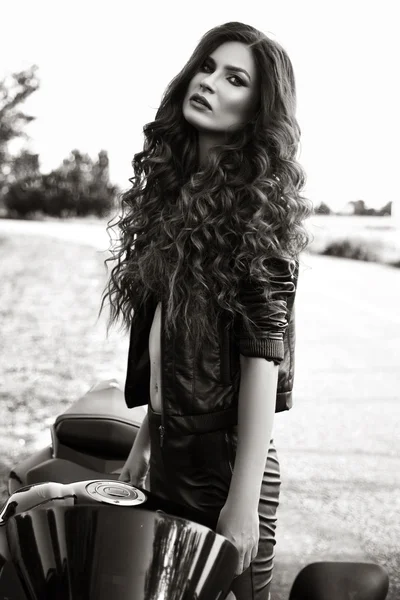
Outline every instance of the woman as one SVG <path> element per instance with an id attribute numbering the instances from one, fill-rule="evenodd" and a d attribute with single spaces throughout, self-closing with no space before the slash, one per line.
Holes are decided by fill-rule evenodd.
<path id="1" fill-rule="evenodd" d="M 113 267 L 103 300 L 110 299 L 110 323 L 121 317 L 131 331 L 125 397 L 129 407 L 148 403 L 148 412 L 119 478 L 143 487 L 148 471 L 151 491 L 204 512 L 217 531 L 235 543 L 239 551 L 238 575 L 232 588 L 237 598 L 268 599 L 272 575 L 276 516 L 280 484 L 279 465 L 272 439 L 274 412 L 290 408 L 294 370 L 294 302 L 300 253 L 309 241 L 302 222 L 312 212 L 307 200 L 299 194 L 306 178 L 296 159 L 300 132 L 295 116 L 295 83 L 291 61 L 280 45 L 249 25 L 233 22 L 212 29 L 203 36 L 190 59 L 166 89 L 154 121 L 144 127 L 145 145 L 133 160 L 132 188 L 123 195 Z"/>

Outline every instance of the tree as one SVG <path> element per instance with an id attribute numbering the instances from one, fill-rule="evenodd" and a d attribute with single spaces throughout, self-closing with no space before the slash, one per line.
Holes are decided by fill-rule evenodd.
<path id="1" fill-rule="evenodd" d="M 362 216 L 390 216 L 391 214 L 392 202 L 390 201 L 388 202 L 382 207 L 380 209 L 370 208 L 366 205 L 364 200 L 359 200 L 355 201 L 350 201 L 348 204 L 353 206 L 353 215 Z"/>
<path id="2" fill-rule="evenodd" d="M 0 82 L 0 199 L 10 215 L 24 217 L 40 213 L 59 217 L 95 215 L 105 216 L 114 206 L 118 188 L 109 183 L 109 161 L 107 151 L 101 150 L 98 154 L 97 160 L 93 162 L 89 155 L 74 149 L 58 168 L 46 175 L 40 173 L 39 156 L 23 149 L 18 156 L 11 156 L 9 149 L 10 140 L 20 137 L 29 138 L 23 128 L 36 117 L 25 114 L 21 109 L 21 104 L 35 91 L 39 88 L 39 82 L 36 76 L 37 65 L 28 69 L 14 74 Z"/>
<path id="3" fill-rule="evenodd" d="M 89 214 L 95 214 L 99 216 L 104 216 L 110 211 L 114 204 L 117 187 L 109 183 L 109 161 L 107 151 L 101 150 L 98 154 L 97 161 L 93 162 L 89 155 L 74 149 L 68 158 L 64 159 L 62 165 L 50 174 L 59 181 L 58 186 L 63 188 L 63 196 L 67 206 L 64 215 L 73 214 L 77 216 L 85 216 Z M 68 188 L 69 193 L 65 192 Z"/>
<path id="4" fill-rule="evenodd" d="M 32 153 L 24 148 L 18 155 L 11 157 L 10 161 L 11 169 L 9 176 L 10 183 L 17 181 L 26 177 L 38 177 L 40 173 L 39 155 Z"/>
<path id="5" fill-rule="evenodd" d="M 0 192 L 9 182 L 12 171 L 12 158 L 9 152 L 8 146 L 10 141 L 19 137 L 29 138 L 23 128 L 36 118 L 26 114 L 21 110 L 21 104 L 33 93 L 39 89 L 39 81 L 36 75 L 37 66 L 34 65 L 26 70 L 11 74 L 12 75 L 0 81 Z"/>
<path id="6" fill-rule="evenodd" d="M 314 213 L 317 214 L 329 215 L 332 212 L 329 206 L 323 202 L 322 202 L 314 209 Z"/>
<path id="7" fill-rule="evenodd" d="M 90 214 L 102 217 L 107 215 L 115 206 L 118 187 L 109 183 L 108 155 L 105 150 L 100 151 L 97 159 L 94 163 L 89 155 L 74 149 L 58 168 L 47 174 L 41 174 L 38 169 L 38 162 L 33 155 L 27 153 L 16 158 L 15 163 L 17 170 L 20 165 L 23 170 L 21 177 L 16 177 L 10 184 L 4 196 L 4 204 L 10 216 L 25 218 L 40 213 L 54 217 L 86 216 Z"/>
<path id="8" fill-rule="evenodd" d="M 353 205 L 354 209 L 354 215 L 365 215 L 367 210 L 366 208 L 365 201 L 361 199 L 354 201 L 350 201 L 349 204 Z"/>
<path id="9" fill-rule="evenodd" d="M 391 216 L 392 214 L 392 201 L 389 201 L 382 207 L 377 211 L 377 214 L 381 216 Z"/>

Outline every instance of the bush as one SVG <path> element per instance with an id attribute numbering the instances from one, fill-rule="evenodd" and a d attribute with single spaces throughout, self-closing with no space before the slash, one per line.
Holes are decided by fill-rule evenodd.
<path id="1" fill-rule="evenodd" d="M 27 217 L 39 212 L 43 212 L 44 208 L 44 198 L 43 191 L 40 180 L 40 177 L 30 177 L 30 176 L 11 184 L 8 189 L 4 197 L 4 205 L 6 208 L 9 215 L 16 217 Z"/>
<path id="2" fill-rule="evenodd" d="M 10 185 L 8 190 L 4 197 L 4 203 L 8 216 L 18 218 L 26 218 L 40 213 L 48 216 L 65 218 L 78 216 L 83 217 L 90 215 L 105 217 L 114 207 L 117 188 L 109 184 L 93 182 L 77 189 L 72 187 L 70 183 L 61 173 L 55 171 L 47 175 L 41 175 L 34 177 L 27 177 Z"/>
<path id="3" fill-rule="evenodd" d="M 329 243 L 322 254 L 366 261 L 376 261 L 376 254 L 366 243 L 359 240 L 354 240 L 347 239 L 343 240 L 339 240 Z"/>
<path id="4" fill-rule="evenodd" d="M 56 217 L 63 217 L 74 216 L 76 213 L 76 203 L 72 191 L 67 183 L 62 178 L 58 176 L 57 172 L 53 172 L 42 176 L 43 201 L 43 213 L 46 215 Z"/>
<path id="5" fill-rule="evenodd" d="M 115 208 L 118 188 L 109 182 L 108 165 L 108 158 L 106 150 L 99 152 L 97 161 L 93 162 L 89 156 L 74 150 L 69 157 L 65 159 L 60 167 L 47 174 L 26 174 L 19 177 L 17 181 L 11 184 L 4 198 L 4 204 L 9 216 L 24 218 L 37 213 L 54 217 L 84 217 L 90 215 L 104 217 Z"/>
<path id="6" fill-rule="evenodd" d="M 359 237 L 338 239 L 329 241 L 324 248 L 317 253 L 324 255 L 340 257 L 371 262 L 378 262 L 396 267 L 400 267 L 400 249 L 388 243 L 384 240 L 372 239 L 372 240 Z"/>
<path id="7" fill-rule="evenodd" d="M 85 216 L 92 214 L 101 217 L 106 216 L 114 206 L 113 198 L 108 191 L 94 188 L 95 189 L 89 190 L 88 194 L 84 195 L 80 198 L 76 208 L 76 216 Z"/>

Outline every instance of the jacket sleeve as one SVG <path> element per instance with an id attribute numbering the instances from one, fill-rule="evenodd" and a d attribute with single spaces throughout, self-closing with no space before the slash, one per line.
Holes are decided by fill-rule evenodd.
<path id="1" fill-rule="evenodd" d="M 289 316 L 288 312 L 293 305 L 296 287 L 298 268 L 298 261 L 274 258 L 269 265 L 272 275 L 270 280 L 271 292 L 267 298 L 267 291 L 259 285 L 251 282 L 250 277 L 242 283 L 239 293 L 239 298 L 246 310 L 246 314 L 255 324 L 250 323 L 250 331 L 246 328 L 243 317 L 238 318 L 235 325 L 235 335 L 236 341 L 241 355 L 253 357 L 262 357 L 278 364 L 284 359 L 284 335 L 288 325 Z"/>

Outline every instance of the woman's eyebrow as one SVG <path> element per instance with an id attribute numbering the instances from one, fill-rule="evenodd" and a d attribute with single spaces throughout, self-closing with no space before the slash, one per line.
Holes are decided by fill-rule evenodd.
<path id="1" fill-rule="evenodd" d="M 245 69 L 231 65 L 226 65 L 225 68 L 227 70 L 245 73 L 251 82 L 251 78 L 249 74 Z"/>
<path id="2" fill-rule="evenodd" d="M 225 65 L 225 70 L 238 72 L 242 72 L 246 74 L 250 81 L 251 81 L 251 78 L 248 72 L 244 69 L 243 68 L 231 65 Z M 214 67 L 216 63 L 214 59 L 210 56 L 207 58 L 213 63 Z"/>

